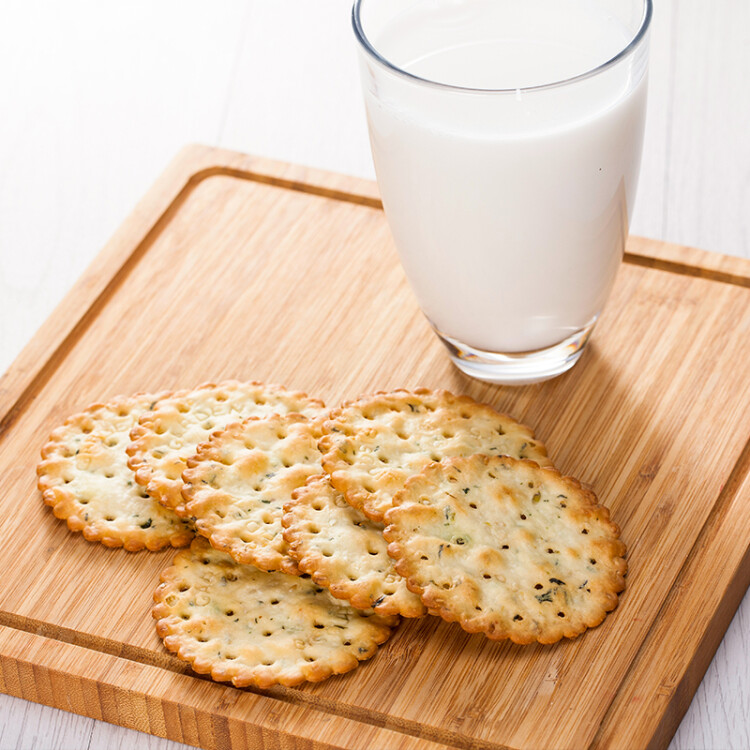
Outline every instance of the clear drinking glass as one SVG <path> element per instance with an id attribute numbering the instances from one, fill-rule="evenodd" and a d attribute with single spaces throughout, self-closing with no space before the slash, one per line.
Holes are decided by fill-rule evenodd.
<path id="1" fill-rule="evenodd" d="M 406 274 L 422 309 L 458 367 L 468 375 L 494 383 L 520 384 L 539 381 L 561 374 L 576 363 L 611 290 L 623 254 L 639 170 L 645 110 L 651 0 L 355 0 L 352 23 L 359 43 L 362 79 L 375 168 L 387 218 Z"/>

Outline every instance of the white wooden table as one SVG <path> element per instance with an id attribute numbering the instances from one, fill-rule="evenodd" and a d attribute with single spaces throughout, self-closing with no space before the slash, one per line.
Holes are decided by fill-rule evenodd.
<path id="1" fill-rule="evenodd" d="M 4 0 L 0 20 L 0 372 L 5 369 L 175 153 L 187 142 L 200 142 L 373 178 L 349 19 L 350 0 L 133 0 L 119 4 L 85 0 Z M 750 256 L 750 1 L 657 0 L 652 37 L 651 89 L 643 167 L 632 232 L 735 255 Z M 694 748 L 746 750 L 750 747 L 750 595 L 746 595 L 673 741 L 671 750 Z M 0 749 L 122 748 L 172 750 L 185 746 L 0 694 Z"/>

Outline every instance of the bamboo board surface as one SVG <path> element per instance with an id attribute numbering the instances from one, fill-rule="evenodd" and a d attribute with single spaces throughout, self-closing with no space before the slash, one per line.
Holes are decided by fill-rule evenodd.
<path id="1" fill-rule="evenodd" d="M 0 558 L 0 691 L 207 748 L 575 748 L 666 747 L 749 581 L 750 387 L 747 377 L 750 342 L 750 262 L 632 238 L 617 283 L 588 350 L 573 371 L 545 384 L 510 389 L 474 382 L 457 373 L 421 315 L 398 265 L 374 185 L 362 181 L 195 146 L 179 156 L 0 381 Z M 198 677 L 161 647 L 149 615 L 151 591 L 174 553 L 148 554 L 109 550 L 71 534 L 41 503 L 33 475 L 39 449 L 54 426 L 87 404 L 119 393 L 182 387 L 223 378 L 259 379 L 305 390 L 333 404 L 375 389 L 426 386 L 467 393 L 533 426 L 559 469 L 591 485 L 621 527 L 629 553 L 628 587 L 617 610 L 598 628 L 573 641 L 546 647 L 494 643 L 433 618 L 405 622 L 374 659 L 347 675 L 297 689 L 239 690 Z"/>

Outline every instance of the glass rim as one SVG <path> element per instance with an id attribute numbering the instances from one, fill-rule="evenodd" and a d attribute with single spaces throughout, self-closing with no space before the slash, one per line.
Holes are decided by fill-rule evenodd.
<path id="1" fill-rule="evenodd" d="M 366 35 L 361 22 L 361 8 L 365 0 L 354 0 L 352 11 L 352 24 L 355 35 L 362 48 L 379 64 L 399 76 L 412 82 L 447 91 L 481 94 L 514 94 L 546 90 L 564 86 L 592 77 L 610 68 L 629 55 L 644 38 L 650 25 L 653 13 L 653 0 L 643 0 L 644 10 L 638 29 L 627 45 L 611 58 L 591 69 L 571 77 L 538 85 L 509 88 L 488 88 L 460 86 L 427 79 L 409 72 L 391 62 L 377 51 Z"/>

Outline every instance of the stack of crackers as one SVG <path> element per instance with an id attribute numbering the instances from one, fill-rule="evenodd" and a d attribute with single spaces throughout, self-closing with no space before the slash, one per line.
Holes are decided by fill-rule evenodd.
<path id="1" fill-rule="evenodd" d="M 198 671 L 240 686 L 294 685 L 345 672 L 374 655 L 402 618 L 435 615 L 493 639 L 551 643 L 598 625 L 617 604 L 626 571 L 624 546 L 606 508 L 574 478 L 560 476 L 530 428 L 465 396 L 422 389 L 375 393 L 328 411 L 320 400 L 276 386 L 230 381 L 172 393 L 140 394 L 93 405 L 56 429 L 43 449 L 37 482 L 54 514 L 89 540 L 133 551 L 187 546 L 164 573 L 154 595 L 153 615 L 164 644 Z"/>

